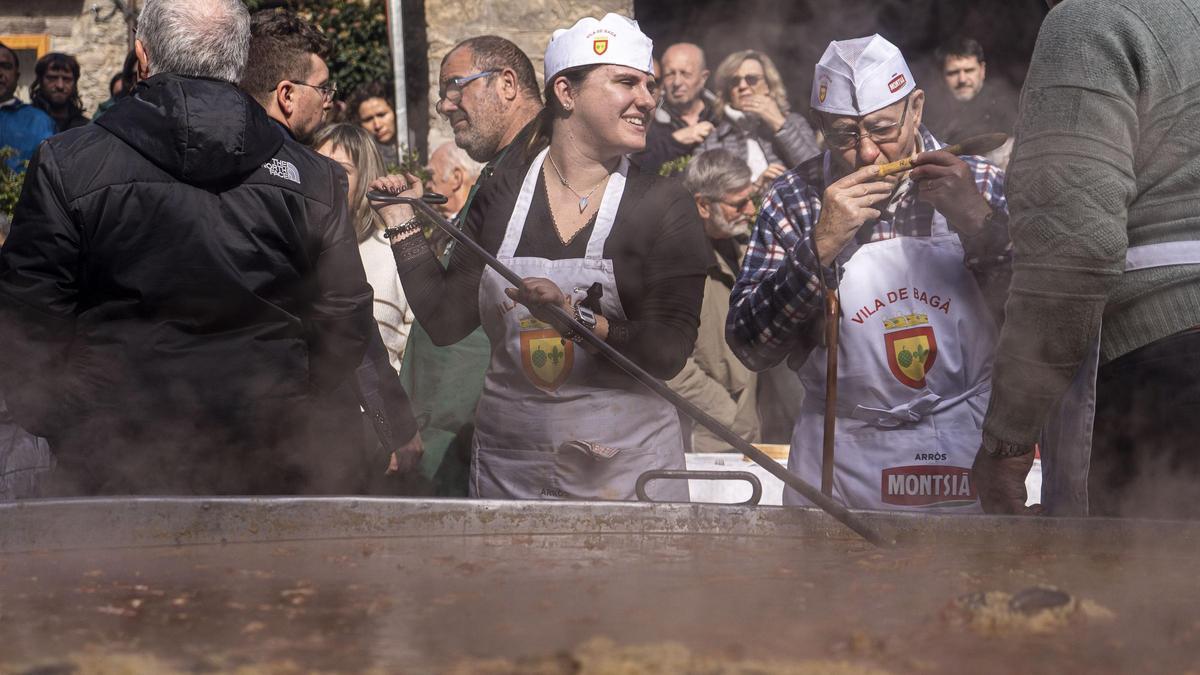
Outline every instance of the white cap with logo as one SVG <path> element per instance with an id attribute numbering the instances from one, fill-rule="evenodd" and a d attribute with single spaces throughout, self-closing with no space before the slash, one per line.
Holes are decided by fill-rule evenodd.
<path id="1" fill-rule="evenodd" d="M 597 64 L 606 64 L 626 66 L 646 72 L 653 71 L 652 42 L 640 29 L 637 22 L 614 13 L 608 13 L 600 20 L 590 17 L 581 19 L 568 29 L 555 30 L 546 50 L 544 62 L 545 82 L 550 82 L 559 73 L 569 68 Z"/>
<path id="2" fill-rule="evenodd" d="M 868 114 L 901 100 L 916 88 L 915 81 L 899 49 L 878 34 L 867 37 L 831 42 L 816 65 L 811 101 L 812 108 L 832 114 L 859 116 Z"/>

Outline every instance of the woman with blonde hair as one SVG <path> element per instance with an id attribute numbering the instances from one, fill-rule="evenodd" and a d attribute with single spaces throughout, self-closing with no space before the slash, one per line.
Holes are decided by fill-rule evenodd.
<path id="1" fill-rule="evenodd" d="M 399 370 L 413 319 L 413 315 L 395 271 L 395 265 L 389 245 L 383 235 L 384 223 L 382 217 L 371 208 L 366 197 L 368 184 L 386 174 L 384 162 L 370 133 L 357 125 L 343 123 L 327 126 L 316 135 L 313 145 L 317 152 L 340 164 L 347 173 L 349 206 L 367 279 L 374 291 L 374 315 L 389 354 L 389 361 L 394 370 Z"/>
<path id="2" fill-rule="evenodd" d="M 728 150 L 750 167 L 753 181 L 768 184 L 787 170 L 816 155 L 819 151 L 813 130 L 803 117 L 791 111 L 785 87 L 777 69 L 769 57 L 756 50 L 743 50 L 727 56 L 717 68 L 714 79 L 717 90 L 716 106 L 719 122 L 717 128 L 702 143 L 699 152 L 720 148 Z"/>
<path id="3" fill-rule="evenodd" d="M 627 156 L 645 149 L 647 127 L 657 102 L 650 41 L 632 20 L 610 13 L 602 19 L 587 18 L 554 34 L 544 57 L 547 103 L 530 149 L 536 154 L 522 166 L 497 172 L 477 193 L 462 230 L 525 280 L 516 289 L 464 247 L 455 247 L 447 270 L 417 231 L 411 207 L 385 206 L 397 268 L 419 319 L 436 344 L 452 344 L 482 325 L 491 343 L 491 357 L 476 414 L 469 489 L 475 497 L 530 499 L 634 499 L 636 479 L 647 470 L 685 468 L 678 414 L 669 404 L 581 344 L 582 338 L 553 318 L 546 305 L 558 305 L 596 335 L 656 377 L 667 379 L 680 372 L 696 341 L 705 274 L 711 258 L 692 197 L 676 181 L 636 171 Z M 687 501 L 687 482 L 657 480 L 645 488 L 655 500 Z M 387 177 L 371 187 L 394 194 L 419 195 L 421 187 L 410 177 Z"/>

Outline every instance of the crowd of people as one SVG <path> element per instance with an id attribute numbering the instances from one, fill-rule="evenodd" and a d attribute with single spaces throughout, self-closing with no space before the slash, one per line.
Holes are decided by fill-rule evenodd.
<path id="1" fill-rule="evenodd" d="M 1087 26 L 1095 0 L 1074 0 L 1050 12 L 1030 70 L 1020 114 L 987 81 L 986 56 L 977 40 L 959 36 L 936 52 L 942 78 L 920 87 L 900 49 L 879 35 L 834 40 L 815 65 L 807 102 L 789 96 L 778 64 L 757 48 L 730 53 L 711 71 L 703 48 L 685 41 L 658 50 L 636 22 L 614 14 L 584 19 L 549 36 L 540 85 L 529 56 L 505 37 L 477 35 L 454 46 L 440 62 L 436 108 L 455 136 L 429 153 L 426 178 L 402 171 L 395 107 L 380 82 L 341 97 L 329 71 L 330 42 L 316 27 L 285 10 L 248 14 L 239 0 L 146 1 L 134 49 L 90 121 L 78 96 L 79 63 L 57 52 L 39 59 L 28 105 L 17 99 L 18 55 L 0 44 L 0 141 L 27 182 L 0 257 L 1 423 L 12 440 L 0 452 L 0 497 L 108 494 L 405 494 L 527 499 L 633 499 L 637 476 L 654 469 L 683 469 L 687 452 L 726 452 L 731 446 L 610 363 L 576 333 L 580 325 L 749 442 L 790 444 L 789 470 L 853 508 L 1025 513 L 1024 477 L 1039 446 L 1046 465 L 1044 510 L 1067 514 L 1178 515 L 1181 500 L 1147 500 L 1143 476 L 1169 476 L 1191 495 L 1199 463 L 1181 444 L 1194 388 L 1186 355 L 1200 320 L 1189 202 L 1200 190 L 1184 154 L 1158 152 L 1156 132 L 1187 120 L 1186 77 L 1141 71 L 1164 59 Z M 1011 136 L 984 156 L 953 154 L 947 147 L 995 131 Z M 444 228 L 455 227 L 524 280 L 517 286 Z M 686 481 L 654 481 L 647 492 L 658 500 L 688 501 Z M 372 193 L 431 200 L 445 224 L 433 223 L 407 202 L 371 200 Z M 1120 404 L 1139 410 L 1136 425 L 1112 422 Z M 1101 58 L 1119 62 L 1095 85 Z M 907 158 L 912 170 L 880 170 Z M 1113 27 L 1130 18 L 1106 10 Z M 1146 32 L 1179 30 L 1157 21 Z M 785 503 L 808 503 L 789 489 Z"/>

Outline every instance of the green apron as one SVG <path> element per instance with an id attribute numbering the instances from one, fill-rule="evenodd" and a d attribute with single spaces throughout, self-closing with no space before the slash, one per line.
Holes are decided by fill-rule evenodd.
<path id="1" fill-rule="evenodd" d="M 490 341 L 481 327 L 456 344 L 444 347 L 437 347 L 418 321 L 414 321 L 406 345 L 400 373 L 402 384 L 409 395 L 420 430 L 424 451 L 421 467 L 422 476 L 431 483 L 434 496 L 466 497 L 471 444 L 474 433 L 474 418 L 491 355 Z M 460 229 L 477 192 L 515 143 L 508 146 L 481 172 L 455 222 Z M 453 241 L 440 262 L 448 267 Z"/>
<path id="2" fill-rule="evenodd" d="M 402 383 L 412 402 L 414 414 L 420 424 L 424 453 L 421 465 L 422 475 L 433 484 L 434 495 L 453 497 L 467 497 L 468 468 L 476 405 L 482 392 L 485 372 L 490 360 L 490 342 L 481 327 L 456 344 L 444 347 L 434 345 L 428 334 L 418 323 L 414 322 L 406 346 L 400 374 Z"/>

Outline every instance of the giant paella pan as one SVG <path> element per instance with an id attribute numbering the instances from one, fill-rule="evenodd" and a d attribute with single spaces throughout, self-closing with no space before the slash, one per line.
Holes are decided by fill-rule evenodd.
<path id="1" fill-rule="evenodd" d="M 484 502 L 354 498 L 128 498 L 36 501 L 0 505 L 0 673 L 278 672 L 533 673 L 921 673 L 1200 672 L 1200 584 L 1195 575 L 1200 527 L 1184 523 L 1032 519 L 867 513 L 864 518 L 899 541 L 895 548 L 874 548 L 819 510 L 677 504 Z"/>

